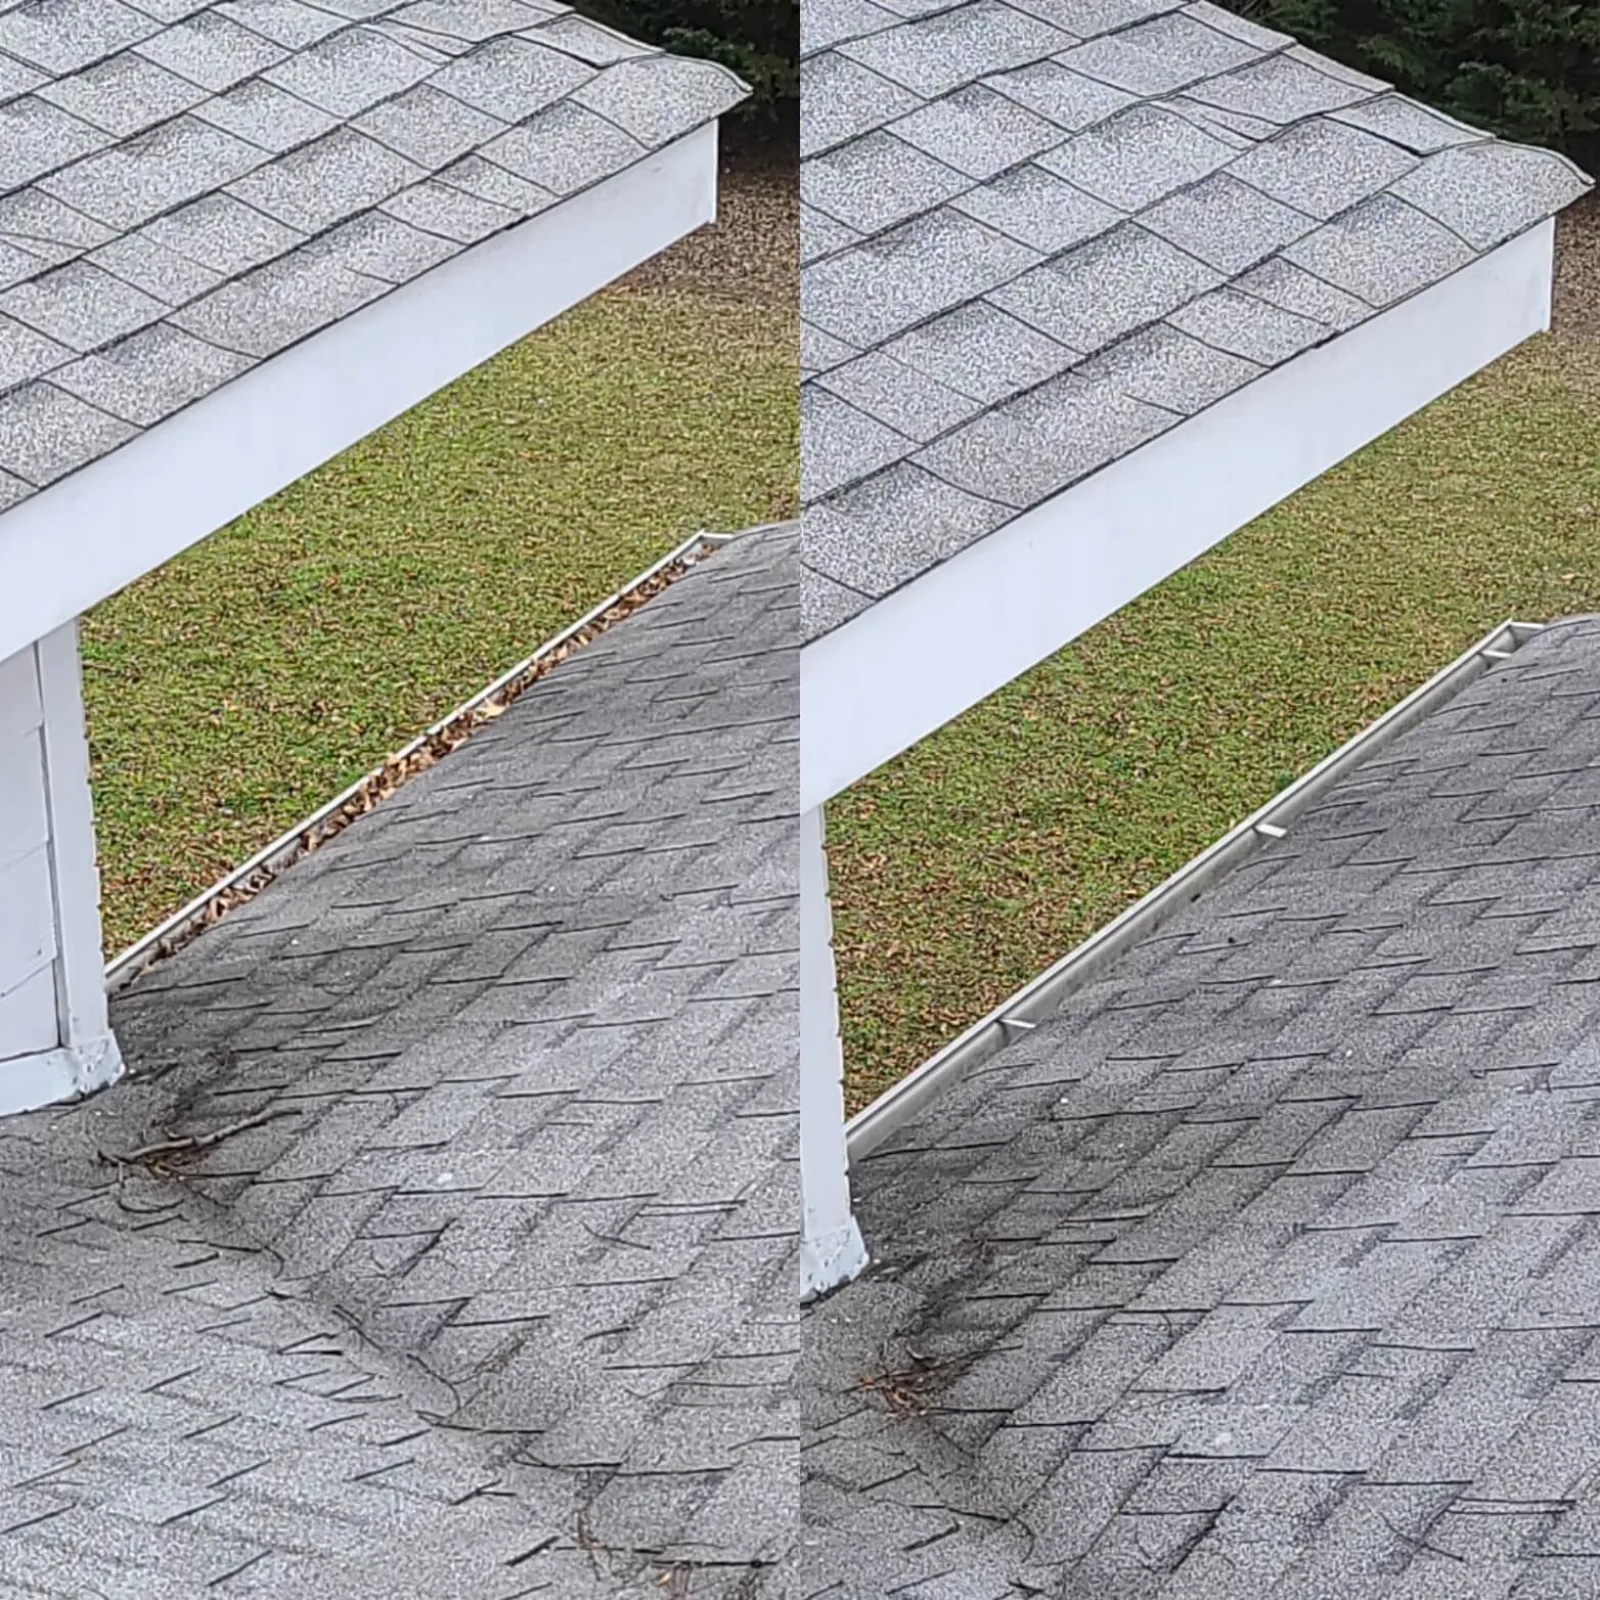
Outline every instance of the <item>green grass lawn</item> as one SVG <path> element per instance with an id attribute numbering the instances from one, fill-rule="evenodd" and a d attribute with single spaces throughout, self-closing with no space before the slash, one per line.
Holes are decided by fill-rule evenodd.
<path id="1" fill-rule="evenodd" d="M 733 529 L 794 512 L 798 471 L 794 313 L 676 293 L 615 290 L 585 304 L 94 611 L 85 621 L 83 652 L 109 950 L 119 949 L 701 526 Z"/>
<path id="2" fill-rule="evenodd" d="M 1600 609 L 1600 362 L 1588 347 L 1548 337 L 1518 352 L 1307 489 L 835 801 L 827 817 L 850 1103 L 857 1108 L 1183 863 L 1500 621 Z"/>

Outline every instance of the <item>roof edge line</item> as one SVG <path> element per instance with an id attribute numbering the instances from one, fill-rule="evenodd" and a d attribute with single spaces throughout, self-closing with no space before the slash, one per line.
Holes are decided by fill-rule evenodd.
<path id="1" fill-rule="evenodd" d="M 1284 826 L 1344 777 L 1549 626 L 1509 620 L 1490 631 L 1442 669 L 1228 831 L 1182 867 L 1030 981 L 846 1121 L 847 1158 L 853 1163 L 865 1157 L 983 1062 L 1001 1051 L 1095 978 L 1129 947 L 1158 930 L 1169 917 L 1193 902 L 1256 852 L 1262 843 L 1283 836 Z"/>
<path id="2" fill-rule="evenodd" d="M 608 615 L 620 605 L 649 599 L 648 586 L 709 556 L 736 535 L 697 531 L 462 703 L 453 708 L 403 746 L 223 876 L 109 961 L 104 971 L 108 993 L 114 993 L 198 935 L 241 899 L 249 898 L 323 841 L 312 836 L 381 784 L 400 774 L 396 787 L 412 775 L 405 769 L 438 738 L 461 727 L 470 731 L 486 708 L 513 697 L 547 669 L 551 656 L 584 643 L 609 626 Z"/>

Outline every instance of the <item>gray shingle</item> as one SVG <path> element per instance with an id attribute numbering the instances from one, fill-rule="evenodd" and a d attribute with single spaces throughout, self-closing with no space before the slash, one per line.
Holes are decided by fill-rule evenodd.
<path id="1" fill-rule="evenodd" d="M 394 217 L 378 212 L 355 217 L 313 240 L 306 247 L 306 254 L 314 259 L 326 259 L 347 270 L 393 284 L 403 283 L 449 258 L 453 253 L 447 241 L 412 227 Z"/>
<path id="2" fill-rule="evenodd" d="M 353 127 L 422 167 L 436 171 L 472 151 L 483 148 L 507 128 L 504 123 L 424 84 L 380 104 L 354 120 Z"/>
<path id="3" fill-rule="evenodd" d="M 439 173 L 436 181 L 526 217 L 534 216 L 556 202 L 556 195 L 477 155 L 470 155 Z"/>
<path id="4" fill-rule="evenodd" d="M 527 39 L 510 37 L 491 40 L 439 70 L 431 80 L 434 86 L 471 106 L 510 123 L 517 123 L 572 93 L 594 77 L 594 69 L 564 53 Z"/>
<path id="5" fill-rule="evenodd" d="M 46 263 L 41 256 L 18 248 L 7 241 L 0 240 L 0 290 L 36 275 L 45 269 Z"/>
<path id="6" fill-rule="evenodd" d="M 70 78 L 52 81 L 40 89 L 40 96 L 117 137 L 129 138 L 196 106 L 207 97 L 207 92 L 139 55 L 129 52 L 114 56 Z"/>
<path id="7" fill-rule="evenodd" d="M 131 438 L 135 430 L 45 382 L 35 382 L 0 395 L 0 469 L 37 488 L 45 486 Z"/>
<path id="8" fill-rule="evenodd" d="M 821 372 L 849 360 L 858 353 L 850 346 L 802 320 L 800 339 L 800 359 L 802 368 L 808 373 Z"/>
<path id="9" fill-rule="evenodd" d="M 1085 380 L 1102 380 L 1135 399 L 1186 415 L 1200 410 L 1261 375 L 1263 367 L 1190 337 L 1169 324 L 1157 324 L 1109 347 L 1077 370 Z"/>
<path id="10" fill-rule="evenodd" d="M 801 629 L 804 637 L 815 637 L 839 627 L 866 608 L 870 602 L 867 597 L 833 581 L 808 566 L 801 574 Z M 5 502 L 5 485 L 0 482 L 0 504 Z"/>
<path id="11" fill-rule="evenodd" d="M 1278 308 L 1320 323 L 1330 330 L 1344 331 L 1364 319 L 1369 310 L 1365 302 L 1284 259 L 1274 258 L 1243 274 L 1237 281 L 1237 288 L 1254 298 Z"/>
<path id="12" fill-rule="evenodd" d="M 949 210 L 931 213 L 864 243 L 846 257 L 829 258 L 811 269 L 801 290 L 804 314 L 824 330 L 864 349 L 1002 283 L 1037 260 L 1037 253 Z"/>
<path id="13" fill-rule="evenodd" d="M 948 388 L 878 350 L 835 367 L 821 383 L 824 389 L 909 439 L 924 443 L 980 410 L 983 404 Z"/>
<path id="14" fill-rule="evenodd" d="M 169 307 L 177 306 L 218 285 L 220 274 L 155 242 L 147 233 L 123 235 L 92 253 L 88 259 L 90 265 L 100 268 Z"/>
<path id="15" fill-rule="evenodd" d="M 285 59 L 283 48 L 218 14 L 206 9 L 147 38 L 135 47 L 135 53 L 212 92 L 221 92 Z"/>
<path id="16" fill-rule="evenodd" d="M 299 252 L 270 262 L 180 310 L 169 319 L 176 327 L 220 348 L 260 359 L 274 354 L 372 300 L 385 290 L 385 284 L 356 274 L 326 259 Z"/>
<path id="17" fill-rule="evenodd" d="M 195 261 L 225 277 L 235 276 L 290 250 L 303 241 L 303 234 L 228 195 L 209 195 L 149 224 L 143 233 L 155 243 Z"/>
<path id="18" fill-rule="evenodd" d="M 800 71 L 800 136 L 802 155 L 811 156 L 881 126 L 920 105 L 915 94 L 832 51 L 802 63 Z"/>
<path id="19" fill-rule="evenodd" d="M 1476 142 L 1486 137 L 1484 133 L 1395 94 L 1389 94 L 1344 108 L 1332 113 L 1335 119 L 1378 136 L 1416 154 L 1429 154 L 1456 145 Z"/>
<path id="20" fill-rule="evenodd" d="M 986 179 L 1061 142 L 1061 129 L 1023 108 L 1018 102 L 979 84 L 965 87 L 894 123 L 890 131 L 902 140 L 971 178 Z M 893 178 L 886 173 L 885 184 L 893 184 Z"/>
<path id="21" fill-rule="evenodd" d="M 51 196 L 116 230 L 133 229 L 170 208 L 222 187 L 261 164 L 267 153 L 191 116 L 184 116 L 82 161 L 40 182 L 40 187 Z"/>
<path id="22" fill-rule="evenodd" d="M 474 42 L 482 42 L 500 35 L 535 28 L 542 24 L 554 8 L 541 3 L 532 5 L 525 0 L 415 0 L 392 11 L 391 21 L 424 32 Z"/>
<path id="23" fill-rule="evenodd" d="M 539 29 L 540 40 L 594 66 L 603 66 L 649 54 L 649 48 L 609 27 L 572 12 L 542 23 Z"/>
<path id="24" fill-rule="evenodd" d="M 221 0 L 216 8 L 219 14 L 288 49 L 300 51 L 346 26 L 337 12 L 299 0 Z"/>
<path id="25" fill-rule="evenodd" d="M 922 96 L 931 98 L 988 74 L 998 73 L 1062 50 L 1073 42 L 1070 36 L 1044 22 L 997 0 L 971 0 L 965 5 L 909 22 L 899 28 L 840 45 L 839 54 Z"/>
<path id="26" fill-rule="evenodd" d="M 75 72 L 155 33 L 160 24 L 116 0 L 32 0 L 0 11 L 0 49 L 52 77 Z"/>
<path id="27" fill-rule="evenodd" d="M 1283 252 L 1287 260 L 1376 307 L 1384 307 L 1462 267 L 1472 259 L 1471 249 L 1458 237 L 1392 195 L 1380 195 L 1327 224 Z"/>
<path id="28" fill-rule="evenodd" d="M 42 259 L 65 259 L 78 252 L 104 243 L 114 236 L 112 230 L 64 204 L 37 188 L 26 188 L 0 198 L 0 233 L 27 240 L 30 250 Z"/>
<path id="29" fill-rule="evenodd" d="M 802 261 L 807 263 L 844 248 L 860 239 L 860 234 L 818 211 L 812 206 L 802 203 L 800 210 L 800 244 Z"/>
<path id="30" fill-rule="evenodd" d="M 1137 211 L 1229 163 L 1237 151 L 1175 113 L 1140 104 L 1080 134 L 1038 159 L 1038 164 L 1110 204 L 1126 211 Z"/>
<path id="31" fill-rule="evenodd" d="M 164 309 L 161 303 L 88 262 L 72 262 L 51 273 L 0 294 L 0 311 L 26 324 L 78 352 L 88 351 L 159 319 Z"/>
<path id="32" fill-rule="evenodd" d="M 403 191 L 384 203 L 381 212 L 417 229 L 463 245 L 477 242 L 522 220 L 517 213 L 448 185 L 430 180 Z"/>
<path id="33" fill-rule="evenodd" d="M 1035 165 L 1016 167 L 981 187 L 972 189 L 953 201 L 954 208 L 1044 254 L 1054 255 L 1114 226 L 1122 214 Z"/>
<path id="34" fill-rule="evenodd" d="M 818 498 L 859 479 L 908 454 L 913 447 L 910 440 L 821 389 L 807 385 L 801 395 L 802 457 L 801 471 L 803 491 L 808 499 Z"/>
<path id="35" fill-rule="evenodd" d="M 1228 169 L 1234 176 L 1273 197 L 1326 221 L 1389 186 L 1415 164 L 1415 158 L 1395 145 L 1328 118 L 1315 118 L 1296 125 L 1240 156 Z"/>
<path id="36" fill-rule="evenodd" d="M 39 97 L 24 97 L 0 106 L 0 188 L 19 187 L 106 145 L 109 135 Z"/>
<path id="37" fill-rule="evenodd" d="M 801 529 L 806 568 L 858 595 L 880 597 L 996 528 L 1007 514 L 991 502 L 977 499 L 908 463 L 900 463 L 808 510 Z"/>
<path id="38" fill-rule="evenodd" d="M 1479 251 L 1487 250 L 1571 204 L 1589 186 L 1570 164 L 1552 153 L 1497 143 L 1486 143 L 1446 149 L 1429 157 L 1391 184 L 1391 192 L 1450 229 Z"/>
<path id="39" fill-rule="evenodd" d="M 713 120 L 726 110 L 737 93 L 732 73 L 712 63 L 667 55 L 654 55 L 612 64 L 573 94 L 573 101 L 601 115 L 648 146 L 663 144 Z"/>
<path id="40" fill-rule="evenodd" d="M 581 106 L 567 102 L 532 117 L 485 147 L 483 154 L 506 169 L 558 195 L 572 194 L 631 164 L 644 150 L 630 135 Z"/>
<path id="41" fill-rule="evenodd" d="M 918 453 L 912 460 L 943 480 L 965 490 L 1019 509 L 1036 504 L 1137 447 L 1178 420 L 1172 414 L 1127 398 L 1103 380 L 1089 382 L 1069 372 L 992 409 Z"/>
<path id="42" fill-rule="evenodd" d="M 901 19 L 891 10 L 867 0 L 815 0 L 801 8 L 801 57 L 809 56 L 849 39 L 861 37 L 886 27 L 895 26 Z"/>
<path id="43" fill-rule="evenodd" d="M 1139 224 L 1229 276 L 1235 276 L 1311 232 L 1317 225 L 1315 219 L 1269 197 L 1223 171 L 1173 195 L 1141 214 Z"/>
<path id="44" fill-rule="evenodd" d="M 361 210 L 373 208 L 422 176 L 422 168 L 349 128 L 340 128 L 314 143 L 291 152 L 261 166 L 227 188 L 227 193 L 284 225 L 306 233 L 315 233 Z"/>
<path id="45" fill-rule="evenodd" d="M 976 301 L 916 327 L 885 347 L 886 353 L 903 364 L 981 402 L 992 404 L 1057 375 L 1078 360 L 1081 355 L 993 306 Z"/>
<path id="46" fill-rule="evenodd" d="M 1135 103 L 1136 96 L 1076 72 L 1054 59 L 1030 63 L 984 79 L 985 84 L 1068 132 L 1079 132 Z"/>
<path id="47" fill-rule="evenodd" d="M 1137 25 L 1091 39 L 1060 57 L 1063 66 L 1144 98 L 1159 96 L 1257 60 L 1261 52 L 1236 37 L 1215 29 L 1182 14 L 1169 12 Z"/>
<path id="48" fill-rule="evenodd" d="M 335 120 L 326 113 L 262 80 L 250 80 L 196 108 L 194 115 L 272 154 L 280 154 L 324 136 L 336 126 Z"/>
<path id="49" fill-rule="evenodd" d="M 1088 38 L 1124 28 L 1160 14 L 1178 9 L 1183 0 L 1030 0 L 1026 8 L 1035 11 L 1056 25 L 1081 38 Z"/>
<path id="50" fill-rule="evenodd" d="M 248 369 L 247 359 L 203 342 L 166 323 L 159 323 L 101 351 L 71 364 L 54 375 L 53 383 L 99 410 L 139 427 L 148 427 Z"/>
<path id="51" fill-rule="evenodd" d="M 32 328 L 9 317 L 0 317 L 0 392 L 42 376 L 71 359 L 72 351 Z"/>
<path id="52" fill-rule="evenodd" d="M 330 117 L 347 120 L 413 87 L 435 69 L 432 63 L 373 29 L 357 26 L 329 36 L 292 54 L 264 74 L 267 81 L 327 113 Z"/>
<path id="53" fill-rule="evenodd" d="M 1286 125 L 1312 115 L 1342 109 L 1364 98 L 1364 91 L 1283 51 L 1193 86 L 1186 92 L 1196 101 L 1243 113 L 1273 124 Z"/>
<path id="54" fill-rule="evenodd" d="M 967 180 L 940 161 L 887 131 L 875 131 L 817 157 L 808 168 L 807 204 L 829 219 L 846 225 L 853 235 L 876 233 L 932 209 L 967 187 Z"/>
<path id="55" fill-rule="evenodd" d="M 1330 327 L 1225 286 L 1172 313 L 1169 320 L 1174 326 L 1211 346 L 1266 366 L 1276 366 L 1331 336 Z"/>
<path id="56" fill-rule="evenodd" d="M 989 298 L 1003 309 L 1070 348 L 1089 353 L 1150 322 L 1157 321 L 1220 283 L 1220 274 L 1137 224 L 1128 223 L 1040 266 L 995 291 Z"/>

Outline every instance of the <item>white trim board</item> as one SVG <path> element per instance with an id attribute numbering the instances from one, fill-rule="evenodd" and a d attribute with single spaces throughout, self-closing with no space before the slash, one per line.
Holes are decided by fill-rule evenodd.
<path id="1" fill-rule="evenodd" d="M 800 1108 L 802 1215 L 800 1295 L 805 1302 L 855 1277 L 867 1263 L 867 1256 L 851 1205 L 846 1144 L 842 1049 L 839 1030 L 822 812 L 814 809 L 800 817 Z"/>
<path id="2" fill-rule="evenodd" d="M 801 662 L 801 811 L 817 807 L 1024 672 L 1314 479 L 1549 324 L 1555 226 L 1550 220 L 1498 248 L 1463 270 L 1323 346 L 1308 351 L 987 536 L 803 648 Z"/>
<path id="3" fill-rule="evenodd" d="M 486 240 L 268 360 L 113 451 L 0 515 L 0 660 L 37 640 L 250 509 L 715 216 L 717 128 L 712 122 L 554 208 Z"/>

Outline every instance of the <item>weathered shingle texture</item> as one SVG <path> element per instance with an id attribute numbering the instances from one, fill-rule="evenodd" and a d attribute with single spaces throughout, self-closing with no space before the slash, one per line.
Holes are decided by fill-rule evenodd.
<path id="1" fill-rule="evenodd" d="M 496 233 L 549 209 L 712 119 L 742 98 L 745 89 L 725 68 L 643 47 L 548 0 L 0 0 L 0 513 L 263 361 Z"/>
<path id="2" fill-rule="evenodd" d="M 796 1522 L 798 1425 L 789 1381 L 797 1340 L 796 532 L 745 534 L 551 673 L 468 743 L 112 1001 L 131 1077 L 84 1106 L 0 1125 L 0 1528 L 0 1590 L 9 1596 L 269 1595 L 288 1600 L 695 1594 L 737 1600 L 776 1596 Z M 179 1140 L 119 1169 L 94 1157 Z M 182 1138 L 224 1132 L 198 1151 Z"/>
<path id="3" fill-rule="evenodd" d="M 1158 1600 L 1584 1600 L 1595 1593 L 1600 1541 L 1600 618 L 1556 625 L 1341 783 L 1255 858 L 856 1167 L 852 1182 L 875 1266 L 804 1319 L 806 1596 L 1111 1596 Z"/>
<path id="4" fill-rule="evenodd" d="M 965 0 L 952 6 L 831 0 L 803 7 L 802 119 L 804 634 L 824 634 L 972 542 L 1277 366 L 1442 279 L 1575 199 L 1589 181 L 1560 156 L 1495 141 L 1204 0 Z"/>

